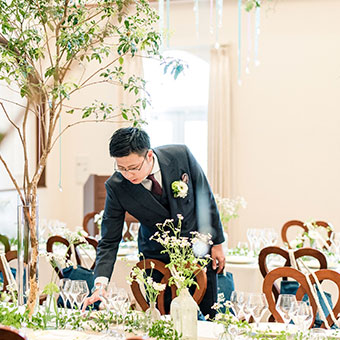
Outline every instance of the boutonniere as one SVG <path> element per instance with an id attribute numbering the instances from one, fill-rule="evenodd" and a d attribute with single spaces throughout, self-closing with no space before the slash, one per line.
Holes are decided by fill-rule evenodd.
<path id="1" fill-rule="evenodd" d="M 172 190 L 174 194 L 175 199 L 176 198 L 180 197 L 181 198 L 185 198 L 187 195 L 188 191 L 188 187 L 187 183 L 181 180 L 177 181 L 174 181 L 171 185 Z M 183 179 L 183 176 L 182 177 Z"/>

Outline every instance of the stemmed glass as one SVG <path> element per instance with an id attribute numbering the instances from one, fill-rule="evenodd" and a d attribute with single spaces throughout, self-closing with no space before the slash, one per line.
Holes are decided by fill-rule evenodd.
<path id="1" fill-rule="evenodd" d="M 301 329 L 303 333 L 308 329 L 311 323 L 313 316 L 313 314 L 311 306 L 305 301 L 297 301 L 293 302 L 291 307 L 289 311 L 289 314 L 294 323 L 298 328 L 299 329 Z"/>
<path id="2" fill-rule="evenodd" d="M 115 298 L 117 295 L 117 289 L 115 285 L 111 284 L 109 289 L 106 289 L 106 285 L 100 285 L 99 288 L 99 296 L 108 314 L 111 312 L 113 313 L 114 317 L 113 321 L 116 322 L 117 320 L 117 311 L 113 308 L 114 306 L 114 302 Z M 106 331 L 104 330 L 105 333 L 110 335 L 114 337 L 119 337 L 119 333 L 115 330 L 110 329 L 108 326 Z"/>
<path id="3" fill-rule="evenodd" d="M 63 279 L 61 280 L 65 280 L 64 283 L 63 287 L 63 291 L 65 298 L 65 300 L 64 307 L 67 308 L 67 301 L 69 301 L 71 310 L 73 307 L 73 301 L 72 297 L 70 293 L 71 293 L 71 289 L 72 283 L 73 281 L 69 279 Z M 60 289 L 60 284 L 59 287 Z"/>
<path id="4" fill-rule="evenodd" d="M 74 306 L 77 306 L 78 309 L 80 309 L 86 298 L 89 294 L 89 291 L 87 283 L 85 280 L 73 280 L 72 283 L 70 291 L 70 295 L 72 296 Z"/>
<path id="5" fill-rule="evenodd" d="M 71 283 L 69 278 L 62 278 L 64 279 L 60 279 L 58 284 L 60 295 L 62 299 L 64 308 L 66 311 L 67 306 L 67 302 L 69 291 L 70 283 Z"/>
<path id="6" fill-rule="evenodd" d="M 278 312 L 282 318 L 286 326 L 286 331 L 288 331 L 288 325 L 291 320 L 292 306 L 295 301 L 296 303 L 296 299 L 295 295 L 289 294 L 280 294 L 277 301 L 276 306 L 276 308 Z"/>
<path id="7" fill-rule="evenodd" d="M 116 313 L 122 317 L 122 328 L 120 332 L 120 338 L 124 339 L 125 337 L 124 333 L 125 329 L 125 319 L 127 312 L 128 311 L 130 307 L 130 303 L 128 295 L 125 289 L 119 288 L 121 289 L 117 289 L 117 294 L 113 297 L 111 301 L 111 305 Z"/>
<path id="8" fill-rule="evenodd" d="M 260 321 L 268 307 L 268 304 L 265 295 L 262 293 L 250 293 L 246 304 L 247 308 L 250 312 L 251 316 L 253 316 L 254 320 L 255 320 L 256 326 L 258 329 Z"/>
<path id="9" fill-rule="evenodd" d="M 232 291 L 230 298 L 230 300 L 232 303 L 232 308 L 234 312 L 236 317 L 239 319 L 243 316 L 243 307 L 246 301 L 246 294 L 245 292 L 237 291 Z"/>

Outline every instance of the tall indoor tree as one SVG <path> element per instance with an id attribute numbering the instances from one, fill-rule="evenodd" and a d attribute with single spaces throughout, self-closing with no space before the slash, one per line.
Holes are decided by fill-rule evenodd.
<path id="1" fill-rule="evenodd" d="M 18 193 L 23 206 L 31 204 L 31 208 L 24 210 L 24 215 L 30 235 L 30 243 L 32 251 L 31 263 L 29 265 L 30 289 L 27 304 L 29 311 L 33 313 L 38 294 L 37 275 L 38 242 L 36 231 L 36 221 L 37 187 L 46 165 L 48 157 L 55 143 L 60 136 L 71 124 L 62 131 L 57 129 L 61 115 L 72 114 L 76 122 L 88 119 L 107 121 L 122 117 L 135 125 L 139 124 L 141 108 L 146 106 L 148 99 L 142 94 L 131 107 L 104 102 L 99 99 L 92 103 L 84 103 L 84 107 L 72 107 L 71 99 L 83 89 L 105 83 L 109 86 L 121 86 L 127 91 L 137 94 L 145 89 L 143 79 L 124 73 L 124 57 L 128 55 L 133 57 L 142 53 L 147 56 L 157 55 L 160 43 L 160 37 L 153 27 L 158 17 L 145 0 L 25 0 L 0 0 L 0 80 L 13 90 L 18 92 L 25 101 L 16 103 L 21 108 L 20 119 L 14 119 L 6 98 L 0 98 L 0 114 L 5 116 L 10 124 L 19 136 L 24 158 L 23 181 L 19 182 L 0 151 L 0 160 Z M 37 120 L 40 145 L 39 157 L 34 171 L 30 171 L 29 164 L 33 162 L 27 142 L 34 137 L 28 129 L 28 121 L 33 118 Z M 75 68 L 83 67 L 84 72 L 71 72 Z M 2 134 L 1 139 L 7 139 Z M 92 70 L 90 75 L 88 69 Z"/>

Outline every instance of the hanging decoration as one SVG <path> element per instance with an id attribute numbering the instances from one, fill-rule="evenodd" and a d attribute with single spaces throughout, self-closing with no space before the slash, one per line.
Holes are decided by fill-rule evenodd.
<path id="1" fill-rule="evenodd" d="M 241 32 L 242 34 L 241 25 L 241 20 L 242 4 L 242 0 L 238 0 L 238 53 L 238 84 L 241 85 L 241 46 Z"/>
<path id="2" fill-rule="evenodd" d="M 255 66 L 259 66 L 260 63 L 259 58 L 259 44 L 260 26 L 260 16 L 261 12 L 260 1 L 259 2 L 259 6 L 256 6 L 255 15 L 255 31 L 254 50 L 254 58 Z"/>
<path id="3" fill-rule="evenodd" d="M 209 21 L 209 30 L 210 34 L 213 34 L 214 29 L 213 18 L 214 2 L 214 0 L 210 0 L 210 10 L 209 14 L 210 12 Z"/>
<path id="4" fill-rule="evenodd" d="M 164 0 L 159 0 L 158 6 L 159 20 L 159 30 L 161 37 L 161 45 L 163 45 L 164 33 Z"/>
<path id="5" fill-rule="evenodd" d="M 169 48 L 170 32 L 170 0 L 166 0 L 166 8 L 167 24 L 167 30 L 166 34 L 167 38 L 167 48 Z"/>
<path id="6" fill-rule="evenodd" d="M 245 67 L 246 74 L 250 74 L 250 66 L 252 47 L 252 33 L 251 16 L 251 12 L 247 12 L 247 48 L 246 65 L 246 69 Z"/>
<path id="7" fill-rule="evenodd" d="M 194 0 L 194 8 L 193 8 L 195 15 L 195 20 L 196 36 L 198 40 L 199 38 L 199 0 Z"/>

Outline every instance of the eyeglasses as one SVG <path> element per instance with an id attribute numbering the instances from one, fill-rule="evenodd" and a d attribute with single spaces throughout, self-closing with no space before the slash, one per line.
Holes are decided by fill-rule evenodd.
<path id="1" fill-rule="evenodd" d="M 132 168 L 130 169 L 126 169 L 122 167 L 115 165 L 114 169 L 115 171 L 128 173 L 129 172 L 136 172 L 141 170 L 145 161 L 146 157 L 148 153 L 148 151 L 147 151 L 142 162 L 139 167 Z"/>

